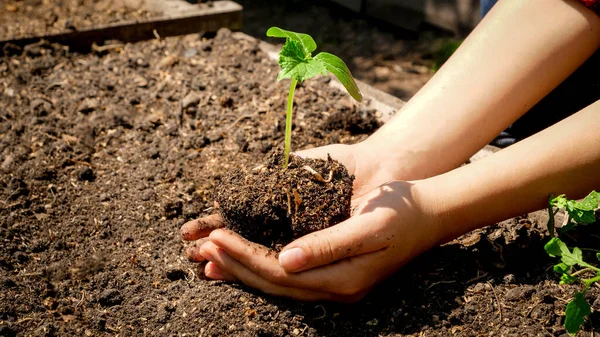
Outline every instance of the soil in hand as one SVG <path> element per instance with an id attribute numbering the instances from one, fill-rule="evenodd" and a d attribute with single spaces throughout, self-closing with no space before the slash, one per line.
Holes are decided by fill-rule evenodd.
<path id="1" fill-rule="evenodd" d="M 267 157 L 266 163 L 258 166 L 231 170 L 216 188 L 216 199 L 219 204 L 219 210 L 229 227 L 249 240 L 268 246 L 277 250 L 294 239 L 315 231 L 323 229 L 347 219 L 350 215 L 351 208 L 352 188 L 354 177 L 350 175 L 344 166 L 330 157 L 326 160 L 290 156 L 290 163 L 286 169 L 282 169 L 283 155 L 282 150 L 275 150 Z"/>

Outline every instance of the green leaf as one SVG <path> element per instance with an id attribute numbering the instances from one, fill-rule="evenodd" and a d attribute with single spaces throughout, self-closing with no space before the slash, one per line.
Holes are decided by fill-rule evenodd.
<path id="1" fill-rule="evenodd" d="M 305 52 L 305 54 L 310 55 L 317 47 L 316 43 L 310 35 L 306 34 L 289 31 L 276 27 L 272 27 L 268 29 L 266 36 L 273 37 L 284 38 L 298 42 L 302 47 Z"/>
<path id="2" fill-rule="evenodd" d="M 550 204 L 558 208 L 565 208 L 568 201 L 568 200 L 565 195 L 566 194 L 563 194 L 551 199 Z"/>
<path id="3" fill-rule="evenodd" d="M 332 54 L 324 52 L 317 54 L 314 59 L 322 62 L 327 70 L 336 76 L 336 77 L 344 86 L 350 95 L 356 100 L 360 102 L 362 101 L 362 95 L 357 85 L 354 80 L 352 75 L 350 71 L 344 62 L 338 57 Z"/>
<path id="4" fill-rule="evenodd" d="M 577 278 L 567 273 L 565 273 L 561 275 L 561 279 L 560 284 L 571 284 L 577 281 Z"/>
<path id="5" fill-rule="evenodd" d="M 327 71 L 323 64 L 306 54 L 299 42 L 292 40 L 288 40 L 281 50 L 279 57 L 279 63 L 282 69 L 278 76 L 278 80 L 289 78 L 293 78 L 300 82 L 306 79 L 314 77 L 320 74 L 327 75 Z"/>
<path id="6" fill-rule="evenodd" d="M 570 252 L 568 248 L 564 242 L 558 238 L 552 238 L 544 247 L 545 251 L 552 257 L 560 257 L 565 253 L 570 254 Z"/>
<path id="7" fill-rule="evenodd" d="M 553 270 L 557 273 L 562 274 L 568 273 L 568 272 L 571 268 L 571 267 L 564 263 L 560 263 L 553 266 Z"/>
<path id="8" fill-rule="evenodd" d="M 574 247 L 572 253 L 567 253 L 562 255 L 562 262 L 566 264 L 571 266 L 574 265 L 584 263 L 582 255 L 582 251 L 577 247 Z M 568 252 L 568 247 L 567 250 Z"/>
<path id="9" fill-rule="evenodd" d="M 578 208 L 586 210 L 594 210 L 599 207 L 598 206 L 600 202 L 600 193 L 595 191 L 592 191 L 584 200 L 578 203 Z"/>
<path id="10" fill-rule="evenodd" d="M 575 247 L 572 252 L 569 249 L 564 242 L 563 242 L 558 238 L 552 238 L 544 247 L 547 253 L 552 257 L 561 257 L 561 262 L 568 266 L 579 265 L 585 267 L 590 266 L 583 261 L 582 252 L 579 248 Z"/>
<path id="11" fill-rule="evenodd" d="M 593 191 L 580 202 L 569 200 L 563 195 L 553 198 L 550 202 L 552 205 L 558 208 L 563 208 L 568 212 L 569 216 L 575 223 L 586 224 L 590 224 L 596 222 L 595 212 L 594 212 L 600 202 L 600 192 Z"/>
<path id="12" fill-rule="evenodd" d="M 585 292 L 577 292 L 574 299 L 567 305 L 565 312 L 566 317 L 564 325 L 565 328 L 569 334 L 576 334 L 579 330 L 585 319 L 585 317 L 591 313 L 591 308 L 589 304 L 584 298 Z"/>
<path id="13" fill-rule="evenodd" d="M 600 262 L 600 252 L 599 252 L 597 254 L 596 252 L 596 257 Z"/>

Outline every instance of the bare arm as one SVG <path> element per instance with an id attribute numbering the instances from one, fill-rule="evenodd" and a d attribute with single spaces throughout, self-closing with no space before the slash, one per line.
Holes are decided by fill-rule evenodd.
<path id="1" fill-rule="evenodd" d="M 549 194 L 566 194 L 570 198 L 581 198 L 593 189 L 600 190 L 600 100 L 585 109 L 557 124 L 527 139 L 482 160 L 447 173 L 417 183 L 425 192 L 426 200 L 438 199 L 438 222 L 443 227 L 436 230 L 442 234 L 441 241 L 447 241 L 473 229 L 518 215 L 544 208 L 547 204 Z"/>
<path id="2" fill-rule="evenodd" d="M 371 151 L 382 148 L 390 158 L 388 163 L 396 166 L 394 174 L 397 179 L 418 179 L 446 172 L 460 165 L 522 115 L 565 79 L 600 47 L 600 17 L 577 1 L 505 0 L 497 3 L 491 11 L 432 79 L 405 106 L 395 117 L 365 142 L 365 147 Z"/>

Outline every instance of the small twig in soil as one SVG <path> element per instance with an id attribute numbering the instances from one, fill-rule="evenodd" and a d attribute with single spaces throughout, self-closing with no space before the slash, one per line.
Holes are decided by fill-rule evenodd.
<path id="1" fill-rule="evenodd" d="M 96 43 L 92 43 L 92 50 L 95 52 L 103 52 L 112 49 L 120 49 L 124 47 L 124 44 L 111 44 L 102 46 L 98 46 Z"/>
<path id="2" fill-rule="evenodd" d="M 75 164 L 77 164 L 87 166 L 93 168 L 94 168 L 96 167 L 92 164 L 86 162 L 73 160 L 71 159 L 66 159 Z"/>
<path id="3" fill-rule="evenodd" d="M 290 215 L 292 214 L 291 201 L 291 196 L 288 189 L 285 187 L 282 188 L 282 189 L 284 193 L 285 193 L 287 197 L 288 209 L 288 214 Z"/>
<path id="4" fill-rule="evenodd" d="M 473 278 L 468 280 L 466 283 L 467 285 L 480 280 L 488 276 L 488 274 L 489 273 L 485 272 L 484 273 Z"/>
<path id="5" fill-rule="evenodd" d="M 529 317 L 532 312 L 537 306 L 543 302 L 543 300 L 540 300 L 536 302 L 529 310 L 525 316 L 527 318 Z"/>
<path id="6" fill-rule="evenodd" d="M 594 269 L 590 268 L 586 268 L 582 269 L 571 274 L 571 276 L 575 276 L 580 275 L 589 271 L 594 271 Z"/>
<path id="7" fill-rule="evenodd" d="M 308 172 L 313 175 L 314 178 L 318 181 L 324 183 L 328 183 L 332 181 L 333 173 L 333 169 L 330 171 L 327 179 L 324 179 L 321 174 L 314 170 L 312 167 L 308 166 L 304 166 L 301 168 L 305 170 Z"/>
<path id="8" fill-rule="evenodd" d="M 156 29 L 153 29 L 153 35 L 154 35 L 156 39 L 160 41 L 161 39 L 161 38 Z"/>
<path id="9" fill-rule="evenodd" d="M 41 135 L 43 135 L 50 138 L 58 141 L 62 141 L 62 139 L 49 134 L 44 132 L 39 131 L 37 132 Z"/>
<path id="10" fill-rule="evenodd" d="M 43 276 L 43 273 L 39 272 L 33 272 L 31 273 L 21 274 L 17 276 L 27 277 L 38 276 Z"/>
<path id="11" fill-rule="evenodd" d="M 498 298 L 494 288 L 492 284 L 489 282 L 487 282 L 488 284 L 491 288 L 493 295 L 496 300 L 498 307 L 500 322 L 501 325 L 503 321 L 503 312 L 502 308 L 501 303 Z"/>
<path id="12" fill-rule="evenodd" d="M 309 326 L 305 323 L 303 323 L 304 327 L 301 331 L 299 335 L 300 335 L 300 336 L 304 334 L 304 333 L 308 328 Z"/>
<path id="13" fill-rule="evenodd" d="M 186 280 L 191 283 L 192 282 L 195 280 L 196 275 L 194 271 L 192 269 L 188 268 L 188 269 L 190 272 L 192 276 L 193 277 L 189 280 L 187 280 L 187 276 L 186 275 Z"/>
<path id="14" fill-rule="evenodd" d="M 428 290 L 437 285 L 442 284 L 449 284 L 457 282 L 455 280 L 451 280 L 449 281 L 442 281 L 436 282 L 432 284 L 428 287 L 425 289 Z"/>
<path id="15" fill-rule="evenodd" d="M 245 114 L 240 116 L 230 124 L 230 126 L 225 130 L 228 132 L 234 127 L 241 121 L 244 119 L 249 118 L 253 116 L 253 114 L 249 113 Z"/>
<path id="16" fill-rule="evenodd" d="M 85 298 L 86 292 L 84 291 L 86 290 L 82 291 L 82 295 L 80 300 L 79 301 L 75 306 L 75 309 L 77 309 L 83 302 Z"/>
<path id="17" fill-rule="evenodd" d="M 321 319 L 325 318 L 327 315 L 327 313 L 325 309 L 322 305 L 318 305 L 316 306 L 315 307 L 315 308 L 319 308 L 319 307 L 323 310 L 323 314 L 321 316 L 314 318 L 318 320 Z"/>
<path id="18" fill-rule="evenodd" d="M 293 194 L 295 203 L 295 213 L 298 213 L 298 209 L 301 203 L 302 203 L 302 199 L 299 194 L 296 188 L 292 190 Z"/>

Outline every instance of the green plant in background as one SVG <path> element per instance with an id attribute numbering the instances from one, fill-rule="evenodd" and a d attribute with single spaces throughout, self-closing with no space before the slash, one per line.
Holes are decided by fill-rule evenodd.
<path id="1" fill-rule="evenodd" d="M 559 238 L 554 237 L 554 217 L 560 209 L 565 209 L 568 217 L 568 223 L 560 229 L 561 233 L 580 225 L 592 224 L 596 221 L 595 211 L 600 201 L 600 193 L 593 191 L 581 202 L 567 199 L 564 194 L 557 197 L 550 197 L 548 208 L 549 215 L 548 228 L 552 238 L 544 247 L 547 253 L 552 257 L 560 257 L 561 261 L 553 267 L 554 271 L 561 275 L 561 284 L 571 284 L 577 282 L 582 283 L 585 287 L 583 291 L 576 292 L 575 296 L 567 305 L 565 312 L 565 321 L 564 326 L 568 333 L 575 334 L 579 331 L 585 319 L 591 312 L 590 304 L 585 300 L 585 294 L 593 284 L 600 281 L 600 268 L 584 261 L 582 249 L 575 247 L 571 249 Z M 596 251 L 596 257 L 600 262 L 600 251 Z M 580 276 L 592 274 L 595 276 L 585 278 Z M 575 271 L 576 267 L 582 268 Z M 558 208 L 554 212 L 553 207 Z"/>
<path id="2" fill-rule="evenodd" d="M 315 77 L 320 74 L 326 75 L 330 72 L 342 83 L 350 95 L 357 101 L 362 101 L 362 96 L 346 64 L 338 57 L 330 53 L 322 52 L 313 57 L 312 52 L 316 51 L 317 45 L 311 36 L 307 34 L 292 32 L 276 27 L 271 27 L 266 34 L 270 37 L 285 38 L 286 42 L 283 46 L 279 56 L 279 64 L 282 69 L 279 73 L 277 81 L 288 78 L 292 80 L 289 91 L 286 114 L 285 144 L 284 161 L 283 167 L 286 168 L 289 162 L 289 154 L 291 150 L 291 139 L 292 117 L 293 97 L 297 83 Z"/>

